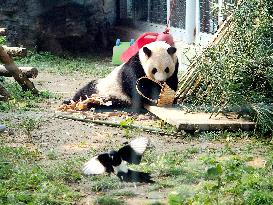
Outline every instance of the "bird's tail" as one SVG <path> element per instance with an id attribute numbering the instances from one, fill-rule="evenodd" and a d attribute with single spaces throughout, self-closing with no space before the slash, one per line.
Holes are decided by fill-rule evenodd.
<path id="1" fill-rule="evenodd" d="M 120 179 L 121 181 L 130 182 L 136 182 L 153 183 L 156 181 L 153 181 L 151 176 L 150 173 L 141 172 L 133 170 L 128 169 L 128 171 L 127 173 L 123 172 L 118 172 L 117 175 Z"/>

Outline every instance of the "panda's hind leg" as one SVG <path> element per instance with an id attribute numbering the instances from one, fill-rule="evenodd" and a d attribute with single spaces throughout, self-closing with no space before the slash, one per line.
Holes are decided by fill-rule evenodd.
<path id="1" fill-rule="evenodd" d="M 75 102 L 80 100 L 80 99 L 84 100 L 88 97 L 97 92 L 96 86 L 98 81 L 94 80 L 90 82 L 83 87 L 79 90 L 76 93 L 72 99 L 65 99 L 63 102 L 63 104 L 69 104 L 72 102 L 70 101 L 75 101 Z"/>
<path id="2" fill-rule="evenodd" d="M 86 96 L 90 97 L 91 95 L 96 93 L 97 91 L 96 87 L 97 83 L 97 82 L 98 81 L 94 80 L 90 82 L 79 90 L 78 90 L 72 99 L 73 101 L 77 101 L 81 99 L 84 100 L 88 97 Z"/>

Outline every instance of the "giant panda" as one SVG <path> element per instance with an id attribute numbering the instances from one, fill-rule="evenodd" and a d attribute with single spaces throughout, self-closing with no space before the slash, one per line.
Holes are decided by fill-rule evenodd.
<path id="1" fill-rule="evenodd" d="M 178 60 L 176 54 L 176 48 L 162 41 L 156 41 L 146 45 L 142 48 L 127 62 L 117 67 L 105 78 L 97 80 L 93 80 L 76 92 L 72 100 L 77 101 L 80 99 L 85 100 L 86 96 L 90 96 L 93 94 L 100 96 L 112 101 L 112 107 L 129 107 L 138 112 L 142 107 L 144 103 L 150 103 L 146 99 L 139 95 L 136 89 L 136 83 L 139 78 L 145 76 L 160 82 L 166 82 L 170 88 L 176 91 L 178 84 Z M 149 97 L 152 98 L 160 93 L 160 87 L 156 86 L 153 84 L 146 83 L 143 89 L 143 93 Z"/>

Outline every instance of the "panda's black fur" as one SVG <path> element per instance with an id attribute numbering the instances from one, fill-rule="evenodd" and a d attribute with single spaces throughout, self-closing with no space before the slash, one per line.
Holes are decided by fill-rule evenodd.
<path id="1" fill-rule="evenodd" d="M 123 65 L 120 70 L 121 86 L 124 93 L 130 98 L 132 102 L 131 104 L 127 102 L 117 98 L 116 96 L 109 96 L 109 98 L 112 102 L 112 107 L 131 107 L 133 110 L 138 111 L 142 108 L 143 104 L 151 104 L 151 102 L 139 95 L 136 89 L 136 83 L 139 78 L 146 76 L 145 72 L 141 64 L 139 57 L 139 53 L 135 54 L 130 60 Z M 85 86 L 78 91 L 76 93 L 72 100 L 77 101 L 80 99 L 84 100 L 86 97 L 96 93 L 97 91 L 96 86 L 99 82 L 96 80 L 90 82 Z M 142 91 L 144 95 L 152 99 L 158 98 L 160 91 L 160 86 L 156 86 L 151 80 L 151 83 L 146 83 Z M 176 61 L 175 70 L 172 76 L 168 78 L 166 82 L 170 88 L 176 91 L 178 86 L 178 76 L 177 78 L 178 70 L 178 65 L 179 67 L 178 61 Z M 88 107 L 98 106 L 90 104 Z"/>

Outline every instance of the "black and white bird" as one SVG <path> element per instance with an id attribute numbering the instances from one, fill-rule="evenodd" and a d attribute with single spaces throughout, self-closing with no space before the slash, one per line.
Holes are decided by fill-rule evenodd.
<path id="1" fill-rule="evenodd" d="M 140 164 L 142 156 L 146 149 L 148 144 L 148 139 L 143 137 L 132 140 L 129 144 L 124 146 L 117 151 L 112 151 L 105 153 L 100 154 L 93 157 L 84 165 L 83 170 L 84 174 L 89 175 L 96 175 L 106 173 L 104 172 L 111 173 L 115 173 L 122 181 L 135 182 L 145 182 L 152 183 L 151 177 L 149 173 L 140 172 L 132 170 L 127 167 L 127 163 L 134 164 Z"/>

